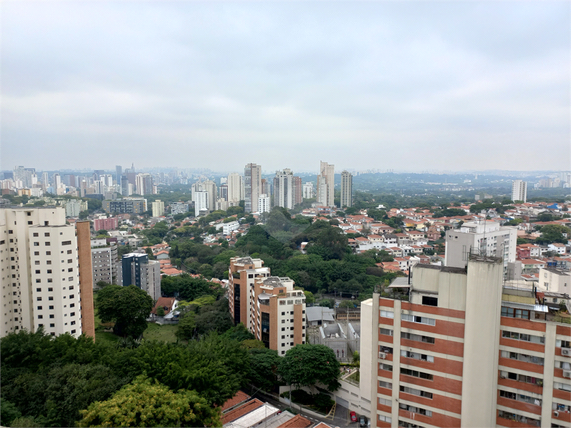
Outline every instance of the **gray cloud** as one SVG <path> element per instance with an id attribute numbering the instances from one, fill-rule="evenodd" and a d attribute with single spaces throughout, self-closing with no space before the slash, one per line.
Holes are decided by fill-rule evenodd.
<path id="1" fill-rule="evenodd" d="M 207 167 L 216 170 L 238 170 L 247 162 L 260 162 L 266 170 L 290 167 L 296 170 L 315 170 L 321 158 L 335 164 L 337 168 L 426 169 L 500 168 L 513 169 L 570 169 L 570 7 L 569 2 L 252 2 L 5 2 L 3 6 L 1 26 L 2 105 L 1 109 L 2 169 L 24 164 L 38 168 L 110 167 L 133 162 L 141 166 Z"/>

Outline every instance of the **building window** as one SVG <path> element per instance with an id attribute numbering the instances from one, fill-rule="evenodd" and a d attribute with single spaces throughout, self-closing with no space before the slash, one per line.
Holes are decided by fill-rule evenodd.
<path id="1" fill-rule="evenodd" d="M 406 393 L 422 397 L 431 399 L 433 398 L 433 394 L 429 392 L 417 389 L 404 386 L 400 385 L 400 391 Z"/>
<path id="2" fill-rule="evenodd" d="M 501 316 L 508 317 L 525 319 L 529 319 L 530 317 L 530 311 L 528 310 L 517 309 L 505 307 L 502 307 L 501 312 Z"/>
<path id="3" fill-rule="evenodd" d="M 435 343 L 435 338 L 427 336 L 414 334 L 411 333 L 401 332 L 401 338 L 416 341 L 433 344 Z"/>
<path id="4" fill-rule="evenodd" d="M 432 417 L 432 412 L 429 410 L 424 409 L 419 407 L 408 405 L 409 404 L 400 403 L 398 408 L 414 413 L 416 413 L 430 417 Z"/>
<path id="5" fill-rule="evenodd" d="M 381 310 L 380 313 L 380 317 L 389 318 L 394 319 L 394 312 L 390 311 Z"/>
<path id="6" fill-rule="evenodd" d="M 38 315 L 38 319 L 43 319 L 43 315 Z"/>
<path id="7" fill-rule="evenodd" d="M 47 241 L 46 243 L 45 241 L 45 246 L 51 246 L 51 242 Z"/>
<path id="8" fill-rule="evenodd" d="M 50 237 L 50 233 L 48 232 L 47 232 L 43 235 L 46 237 Z"/>
<path id="9" fill-rule="evenodd" d="M 36 292 L 41 292 L 41 288 L 36 288 Z"/>
<path id="10" fill-rule="evenodd" d="M 49 325 L 51 326 L 49 327 L 54 328 L 55 326 L 55 324 L 53 323 Z"/>
<path id="11" fill-rule="evenodd" d="M 544 365 L 544 358 L 518 353 L 506 351 L 501 351 L 501 354 L 502 358 L 507 358 L 516 360 L 540 365 Z"/>
<path id="12" fill-rule="evenodd" d="M 392 383 L 390 382 L 383 381 L 379 381 L 379 387 L 383 388 L 392 389 Z"/>
<path id="13" fill-rule="evenodd" d="M 402 314 L 402 320 L 411 322 L 425 324 L 433 326 L 435 326 L 435 319 L 430 318 L 426 317 L 417 316 L 410 314 Z"/>
<path id="14" fill-rule="evenodd" d="M 51 256 L 51 251 L 46 251 L 46 255 L 49 256 Z"/>
<path id="15" fill-rule="evenodd" d="M 433 380 L 433 375 L 427 373 L 414 370 L 407 369 L 405 368 L 401 368 L 400 371 L 401 374 L 415 377 L 429 380 Z"/>
<path id="16" fill-rule="evenodd" d="M 432 362 L 430 363 L 434 362 L 434 357 L 429 355 L 414 352 L 408 351 L 401 351 L 401 356 L 403 357 L 415 359 L 423 361 Z"/>
<path id="17" fill-rule="evenodd" d="M 51 304 L 49 307 L 49 310 L 53 310 L 54 308 L 53 304 L 52 306 Z"/>
<path id="18" fill-rule="evenodd" d="M 63 241 L 62 244 L 63 246 L 67 245 L 71 245 L 71 241 Z"/>

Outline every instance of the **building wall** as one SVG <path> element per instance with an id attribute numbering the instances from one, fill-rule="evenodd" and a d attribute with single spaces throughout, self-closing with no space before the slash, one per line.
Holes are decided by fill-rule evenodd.
<path id="1" fill-rule="evenodd" d="M 36 332 L 41 326 L 48 334 L 57 335 L 69 333 L 76 337 L 82 334 L 81 323 L 80 290 L 78 255 L 78 243 L 74 226 L 66 225 L 64 208 L 59 207 L 51 208 L 8 208 L 0 210 L 0 258 L 2 266 L 2 295 L 3 307 L 0 313 L 1 336 L 23 329 Z"/>
<path id="2" fill-rule="evenodd" d="M 244 184 L 245 192 L 244 196 L 245 200 L 245 212 L 249 213 L 258 212 L 258 198 L 262 192 L 261 175 L 262 173 L 260 165 L 251 163 L 246 165 L 244 175 Z"/>
<path id="3" fill-rule="evenodd" d="M 80 221 L 76 223 L 76 229 L 78 248 L 78 264 L 80 287 L 81 309 L 81 320 L 82 332 L 87 336 L 91 337 L 95 340 L 94 300 L 93 294 L 92 261 L 90 235 L 90 221 Z"/>
<path id="4" fill-rule="evenodd" d="M 346 207 L 352 207 L 352 175 L 347 171 L 343 171 L 341 177 L 341 195 L 340 204 L 341 208 Z"/>

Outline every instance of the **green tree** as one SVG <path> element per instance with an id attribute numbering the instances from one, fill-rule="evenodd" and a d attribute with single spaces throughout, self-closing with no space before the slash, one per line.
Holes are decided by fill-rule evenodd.
<path id="1" fill-rule="evenodd" d="M 304 290 L 304 294 L 306 298 L 306 305 L 313 305 L 315 301 L 315 298 L 312 292 Z"/>
<path id="2" fill-rule="evenodd" d="M 20 411 L 18 409 L 15 404 L 11 402 L 6 400 L 2 397 L 0 397 L 0 409 L 1 407 L 0 416 L 0 424 L 5 427 L 9 427 L 14 419 L 19 418 L 22 416 Z"/>
<path id="3" fill-rule="evenodd" d="M 144 291 L 133 285 L 123 287 L 116 285 L 109 285 L 98 292 L 96 299 L 96 307 L 102 322 L 115 322 L 114 331 L 115 334 L 126 337 L 139 338 L 147 327 L 146 317 L 148 318 L 153 307 L 153 299 Z"/>
<path id="4" fill-rule="evenodd" d="M 541 237 L 536 239 L 536 242 L 540 244 L 561 243 L 566 243 L 571 236 L 571 229 L 562 225 L 556 225 L 550 224 L 544 226 L 540 229 L 541 233 Z"/>
<path id="5" fill-rule="evenodd" d="M 276 351 L 264 347 L 262 348 L 249 349 L 250 354 L 249 377 L 253 384 L 267 391 L 272 390 L 278 383 L 277 373 L 281 358 Z"/>
<path id="6" fill-rule="evenodd" d="M 110 399 L 106 401 L 92 403 L 83 413 L 83 418 L 79 423 L 79 427 L 102 426 L 127 426 L 138 427 L 142 426 L 171 427 L 221 426 L 220 412 L 219 408 L 210 406 L 208 402 L 194 391 L 180 390 L 175 393 L 166 386 L 140 375 L 132 384 L 125 386 Z"/>
<path id="7" fill-rule="evenodd" d="M 184 340 L 189 340 L 193 338 L 195 334 L 196 325 L 195 318 L 196 314 L 192 311 L 190 311 L 179 317 L 179 322 L 177 328 L 176 335 L 179 339 Z"/>
<path id="8" fill-rule="evenodd" d="M 340 376 L 340 365 L 335 356 L 333 350 L 324 345 L 301 344 L 294 347 L 288 350 L 282 359 L 279 366 L 279 372 L 283 380 L 289 384 L 297 387 L 304 386 L 312 386 L 318 383 L 325 384 L 330 391 L 334 391 L 338 389 L 340 385 L 338 380 Z"/>
<path id="9" fill-rule="evenodd" d="M 156 315 L 160 317 L 164 317 L 165 315 L 165 311 L 163 307 L 161 306 L 160 306 L 157 308 Z"/>

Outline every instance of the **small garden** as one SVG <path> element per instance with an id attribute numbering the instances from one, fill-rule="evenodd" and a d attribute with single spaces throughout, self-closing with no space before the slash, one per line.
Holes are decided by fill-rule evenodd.
<path id="1" fill-rule="evenodd" d="M 329 394 L 319 388 L 320 392 L 316 394 L 311 394 L 304 390 L 295 390 L 291 391 L 291 398 L 292 402 L 305 406 L 313 410 L 326 414 L 330 411 L 335 402 Z M 289 399 L 290 395 L 289 390 L 281 394 L 281 397 Z"/>

